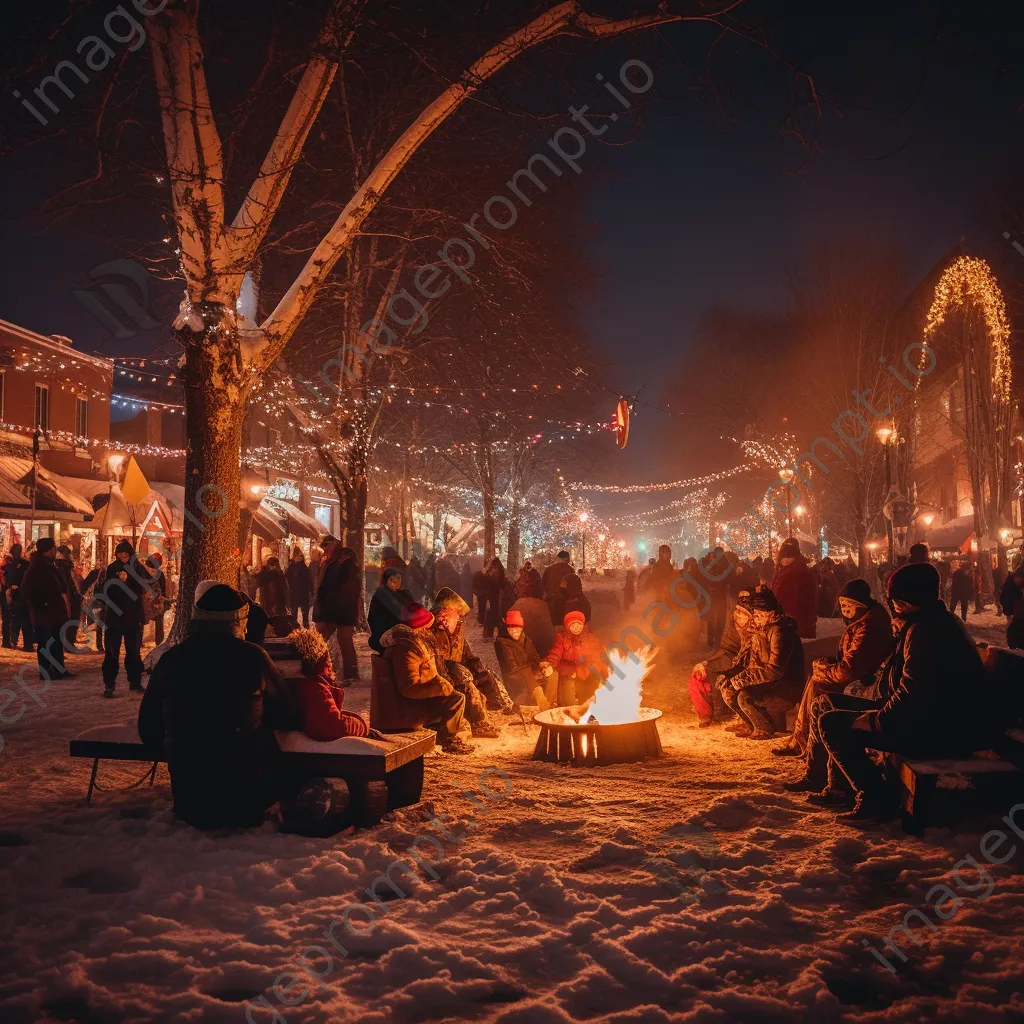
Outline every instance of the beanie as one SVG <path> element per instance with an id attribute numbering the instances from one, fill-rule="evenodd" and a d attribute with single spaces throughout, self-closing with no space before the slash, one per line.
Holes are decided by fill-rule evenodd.
<path id="1" fill-rule="evenodd" d="M 781 610 L 779 603 L 775 594 L 769 587 L 763 586 L 759 586 L 754 592 L 751 598 L 750 606 L 752 610 L 767 611 L 776 611 Z"/>
<path id="2" fill-rule="evenodd" d="M 565 614 L 563 621 L 563 623 L 566 629 L 575 621 L 585 625 L 586 617 L 582 611 L 574 610 Z"/>
<path id="3" fill-rule="evenodd" d="M 218 585 L 218 581 L 208 579 L 201 581 L 196 585 L 194 593 L 194 604 L 198 604 L 201 597 L 213 587 Z"/>
<path id="4" fill-rule="evenodd" d="M 36 550 L 41 554 L 48 552 L 54 549 L 55 545 L 53 538 L 49 537 L 40 537 L 36 543 Z"/>
<path id="5" fill-rule="evenodd" d="M 67 545 L 61 544 L 57 549 L 57 553 L 65 557 L 71 558 L 72 554 L 72 549 Z"/>
<path id="6" fill-rule="evenodd" d="M 235 589 L 223 583 L 215 583 L 198 600 L 195 607 L 194 618 L 200 621 L 238 621 L 248 610 L 248 604 Z"/>
<path id="7" fill-rule="evenodd" d="M 440 611 L 455 608 L 460 616 L 464 616 L 470 612 L 469 606 L 462 597 L 449 587 L 442 587 L 435 596 L 433 602 L 433 610 L 435 614 Z"/>
<path id="8" fill-rule="evenodd" d="M 134 554 L 134 550 L 133 545 L 126 539 L 118 543 L 115 549 L 115 554 L 126 553 L 130 555 Z"/>
<path id="9" fill-rule="evenodd" d="M 791 537 L 783 541 L 779 550 L 779 557 L 795 557 L 800 555 L 799 543 L 795 538 Z"/>
<path id="10" fill-rule="evenodd" d="M 508 611 L 504 620 L 506 627 L 515 627 L 524 628 L 525 623 L 521 611 L 512 609 Z"/>
<path id="11" fill-rule="evenodd" d="M 872 604 L 872 600 L 870 586 L 866 580 L 860 578 L 856 578 L 847 582 L 842 588 L 839 593 L 839 598 L 846 598 L 866 607 L 868 607 Z"/>
<path id="12" fill-rule="evenodd" d="M 938 600 L 940 587 L 940 578 L 937 569 L 929 563 L 907 563 L 890 576 L 888 584 L 888 596 L 890 601 L 900 600 L 919 607 L 925 606 Z"/>
<path id="13" fill-rule="evenodd" d="M 408 626 L 414 629 L 423 629 L 429 627 L 434 621 L 434 616 L 425 608 L 418 604 L 409 609 L 407 622 Z"/>

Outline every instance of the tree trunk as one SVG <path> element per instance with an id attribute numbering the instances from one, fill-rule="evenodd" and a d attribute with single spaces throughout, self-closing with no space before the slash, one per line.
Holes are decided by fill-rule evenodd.
<path id="1" fill-rule="evenodd" d="M 518 572 L 520 561 L 521 519 L 520 505 L 518 499 L 514 499 L 510 513 L 507 542 L 506 572 L 511 576 Z"/>
<path id="2" fill-rule="evenodd" d="M 184 389 L 187 444 L 185 466 L 185 501 L 181 572 L 175 618 L 169 639 L 175 643 L 183 639 L 193 608 L 193 595 L 197 584 L 204 579 L 214 579 L 234 587 L 239 585 L 240 475 L 240 453 L 248 387 L 243 380 L 238 342 L 232 324 L 222 321 L 208 326 L 204 334 L 185 333 Z"/>

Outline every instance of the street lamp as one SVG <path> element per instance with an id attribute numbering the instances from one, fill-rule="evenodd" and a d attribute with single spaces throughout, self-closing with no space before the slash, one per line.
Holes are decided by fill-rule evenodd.
<path id="1" fill-rule="evenodd" d="M 582 547 L 582 569 L 585 573 L 586 567 L 586 546 L 585 525 L 589 518 L 588 512 L 583 511 L 579 513 L 579 521 L 581 525 L 581 531 L 580 531 Z"/>
<path id="2" fill-rule="evenodd" d="M 793 470 L 788 467 L 783 467 L 778 470 L 780 479 L 786 484 L 787 502 L 787 520 L 788 536 L 792 537 L 793 533 L 792 524 L 792 492 L 791 485 L 794 474 Z"/>

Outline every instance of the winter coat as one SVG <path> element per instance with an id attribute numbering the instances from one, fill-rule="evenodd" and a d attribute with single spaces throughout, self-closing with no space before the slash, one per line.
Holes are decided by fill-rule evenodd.
<path id="1" fill-rule="evenodd" d="M 287 583 L 289 607 L 300 608 L 308 608 L 310 604 L 312 576 L 310 568 L 304 560 L 295 559 L 289 562 L 285 575 Z"/>
<path id="2" fill-rule="evenodd" d="M 563 588 L 564 597 L 561 606 L 563 620 L 565 615 L 572 611 L 580 611 L 584 614 L 586 623 L 590 621 L 592 614 L 592 607 L 590 602 L 583 592 L 582 583 L 579 576 L 574 573 L 565 577 Z"/>
<path id="3" fill-rule="evenodd" d="M 763 627 L 750 629 L 749 648 L 746 665 L 730 679 L 732 687 L 737 690 L 750 686 L 775 683 L 790 684 L 798 695 L 804 684 L 804 665 L 803 652 L 796 621 L 789 616 L 777 612 Z"/>
<path id="4" fill-rule="evenodd" d="M 999 597 L 999 604 L 1003 614 L 1019 621 L 1024 620 L 1024 592 L 1016 582 L 1012 573 L 1007 575 L 1002 584 Z"/>
<path id="5" fill-rule="evenodd" d="M 524 631 L 518 641 L 507 635 L 497 637 L 494 642 L 494 648 L 504 684 L 513 697 L 525 694 L 529 696 L 539 681 L 539 655 L 533 643 Z"/>
<path id="6" fill-rule="evenodd" d="M 21 586 L 21 597 L 28 605 L 32 626 L 59 628 L 71 618 L 70 590 L 63 576 L 54 561 L 46 558 L 38 552 L 33 552 Z"/>
<path id="7" fill-rule="evenodd" d="M 709 680 L 714 680 L 717 676 L 725 674 L 729 679 L 745 667 L 749 653 L 749 640 L 752 628 L 749 624 L 740 632 L 730 614 L 718 648 L 705 662 L 705 671 Z"/>
<path id="8" fill-rule="evenodd" d="M 760 581 L 758 574 L 753 567 L 744 562 L 740 561 L 734 567 L 727 579 L 731 596 L 735 598 L 743 591 L 754 591 Z"/>
<path id="9" fill-rule="evenodd" d="M 812 638 L 816 636 L 817 601 L 817 586 L 814 576 L 803 555 L 797 555 L 788 565 L 777 565 L 772 581 L 771 588 L 785 613 L 796 621 L 799 637 Z"/>
<path id="10" fill-rule="evenodd" d="M 367 737 L 369 727 L 360 715 L 342 710 L 345 691 L 320 675 L 293 680 L 291 684 L 296 706 L 298 723 L 302 731 L 313 740 L 328 742 L 346 736 Z"/>
<path id="11" fill-rule="evenodd" d="M 288 615 L 288 588 L 285 574 L 278 568 L 268 567 L 263 568 L 255 577 L 258 602 L 270 618 L 277 616 Z"/>
<path id="12" fill-rule="evenodd" d="M 362 589 L 361 573 L 354 558 L 348 557 L 342 559 L 331 558 L 325 566 L 314 609 L 314 621 L 353 627 L 359 624 Z"/>
<path id="13" fill-rule="evenodd" d="M 975 599 L 975 584 L 973 572 L 966 568 L 959 568 L 951 575 L 951 602 L 954 606 L 962 600 L 971 601 Z"/>
<path id="14" fill-rule="evenodd" d="M 990 741 L 993 728 L 1004 724 L 993 720 L 988 681 L 975 643 L 958 617 L 947 610 L 943 602 L 939 600 L 909 616 L 896 638 L 894 651 L 883 671 L 881 692 L 886 704 L 871 717 L 873 730 L 949 748 L 950 753 L 979 749 Z"/>
<path id="15" fill-rule="evenodd" d="M 102 588 L 98 583 L 94 595 L 94 601 L 99 600 L 104 608 L 103 620 L 107 629 L 129 629 L 142 626 L 146 622 L 144 600 L 147 594 L 158 589 L 149 571 L 133 553 L 128 562 L 123 563 L 117 558 L 105 568 Z M 126 573 L 126 579 L 122 581 L 119 577 L 120 572 Z"/>
<path id="16" fill-rule="evenodd" d="M 144 614 L 146 621 L 154 620 L 165 612 L 166 608 L 167 578 L 163 572 L 160 564 L 147 558 L 146 564 L 153 576 L 152 590 L 144 595 Z"/>
<path id="17" fill-rule="evenodd" d="M 567 630 L 556 633 L 554 644 L 543 659 L 554 668 L 561 679 L 566 679 L 574 675 L 580 679 L 588 679 L 592 673 L 602 679 L 606 678 L 610 670 L 607 658 L 606 647 L 588 627 L 584 627 L 583 631 L 576 636 Z"/>
<path id="18" fill-rule="evenodd" d="M 473 653 L 465 637 L 464 621 L 460 619 L 454 633 L 450 633 L 437 619 L 428 630 L 438 657 L 438 671 L 445 674 L 444 662 L 451 661 L 462 665 L 469 670 L 475 679 L 490 675 L 489 671 L 484 665 L 480 658 Z"/>
<path id="19" fill-rule="evenodd" d="M 13 588 L 20 588 L 25 574 L 29 566 L 29 561 L 22 557 L 14 557 L 8 553 L 0 567 L 3 577 L 3 586 L 6 592 Z M 9 599 L 16 603 L 20 598 L 16 589 Z"/>
<path id="20" fill-rule="evenodd" d="M 368 642 L 371 649 L 379 654 L 384 653 L 380 638 L 397 624 L 407 625 L 412 612 L 419 607 L 412 594 L 406 588 L 394 592 L 383 583 L 374 590 L 367 617 L 370 633 Z"/>
<path id="21" fill-rule="evenodd" d="M 544 593 L 544 585 L 539 571 L 532 566 L 528 569 L 523 568 L 517 576 L 514 585 L 515 599 L 529 597 L 541 598 Z"/>
<path id="22" fill-rule="evenodd" d="M 669 559 L 660 558 L 650 568 L 639 589 L 643 592 L 649 592 L 659 601 L 667 604 L 673 582 L 680 573 L 678 569 L 674 567 Z"/>
<path id="23" fill-rule="evenodd" d="M 432 639 L 427 631 L 413 629 L 405 625 L 397 625 L 382 636 L 384 671 L 374 666 L 373 691 L 371 701 L 371 722 L 373 727 L 386 731 L 398 731 L 417 728 L 429 719 L 428 706 L 420 702 L 454 695 L 454 688 L 441 672 Z"/>
<path id="24" fill-rule="evenodd" d="M 563 595 L 562 586 L 566 577 L 575 572 L 570 563 L 564 560 L 558 560 L 545 568 L 542 578 L 543 596 L 549 603 L 553 601 L 560 601 Z"/>
<path id="25" fill-rule="evenodd" d="M 252 827 L 261 824 L 266 809 L 280 797 L 279 751 L 272 730 L 293 728 L 296 723 L 291 695 L 265 651 L 235 635 L 236 623 L 194 620 L 189 625 L 187 639 L 166 651 L 153 671 L 139 710 L 138 728 L 143 743 L 166 753 L 175 811 L 184 821 L 198 828 Z"/>
<path id="26" fill-rule="evenodd" d="M 837 658 L 823 669 L 820 674 L 823 681 L 835 687 L 844 687 L 852 683 L 872 684 L 878 671 L 891 655 L 895 645 L 891 622 L 888 614 L 881 604 L 873 603 L 864 614 L 848 625 L 841 636 Z"/>

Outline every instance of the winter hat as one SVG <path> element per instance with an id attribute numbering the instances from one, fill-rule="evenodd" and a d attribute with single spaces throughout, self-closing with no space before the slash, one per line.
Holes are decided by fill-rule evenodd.
<path id="1" fill-rule="evenodd" d="M 838 597 L 851 600 L 865 607 L 869 607 L 872 603 L 870 586 L 865 579 L 856 578 L 847 582 L 840 591 Z"/>
<path id="2" fill-rule="evenodd" d="M 800 555 L 799 543 L 795 538 L 791 537 L 783 541 L 779 550 L 779 558 L 788 557 L 796 557 Z"/>
<path id="3" fill-rule="evenodd" d="M 62 556 L 69 558 L 72 557 L 72 549 L 67 545 L 61 545 L 57 547 L 57 553 Z"/>
<path id="4" fill-rule="evenodd" d="M 115 555 L 121 553 L 126 553 L 130 556 L 134 554 L 134 546 L 126 539 L 118 543 L 115 549 Z"/>
<path id="5" fill-rule="evenodd" d="M 433 610 L 434 614 L 447 609 L 455 609 L 461 617 L 469 613 L 470 608 L 462 597 L 449 587 L 442 587 L 435 596 L 433 602 Z"/>
<path id="6" fill-rule="evenodd" d="M 564 550 L 562 550 L 557 553 L 557 559 L 569 561 L 570 557 L 569 552 Z"/>
<path id="7" fill-rule="evenodd" d="M 205 592 L 196 604 L 193 617 L 200 621 L 239 621 L 248 610 L 248 604 L 235 589 L 223 583 L 216 583 Z"/>
<path id="8" fill-rule="evenodd" d="M 753 595 L 750 590 L 740 590 L 737 596 L 737 605 L 748 611 L 752 611 L 752 599 Z"/>
<path id="9" fill-rule="evenodd" d="M 317 666 L 325 657 L 329 658 L 329 650 L 326 640 L 319 632 L 308 628 L 298 628 L 290 633 L 287 638 L 297 650 L 302 661 L 307 662 L 313 666 Z"/>
<path id="10" fill-rule="evenodd" d="M 194 604 L 198 604 L 199 600 L 213 587 L 218 585 L 219 581 L 208 579 L 199 582 L 195 587 L 194 596 Z"/>
<path id="11" fill-rule="evenodd" d="M 36 551 L 42 554 L 46 553 L 54 549 L 55 545 L 53 538 L 49 537 L 41 537 L 36 543 Z"/>
<path id="12" fill-rule="evenodd" d="M 567 630 L 572 623 L 577 622 L 585 625 L 586 618 L 583 612 L 578 610 L 574 610 L 565 614 L 563 621 L 564 626 Z"/>
<path id="13" fill-rule="evenodd" d="M 504 621 L 505 627 L 516 627 L 525 628 L 524 618 L 521 611 L 513 609 L 507 612 Z"/>
<path id="14" fill-rule="evenodd" d="M 424 629 L 429 627 L 434 621 L 434 616 L 425 608 L 417 604 L 410 609 L 407 620 L 407 624 L 410 628 L 417 629 Z"/>
<path id="15" fill-rule="evenodd" d="M 380 585 L 385 586 L 390 579 L 397 576 L 401 580 L 403 576 L 402 570 L 397 568 L 387 568 L 381 573 Z"/>
<path id="16" fill-rule="evenodd" d="M 933 603 L 938 600 L 940 587 L 940 577 L 936 568 L 929 563 L 907 563 L 892 574 L 888 583 L 888 596 L 890 601 L 900 600 L 919 607 Z"/>
<path id="17" fill-rule="evenodd" d="M 770 588 L 765 586 L 759 586 L 752 595 L 750 601 L 750 606 L 751 610 L 760 611 L 776 611 L 781 610 L 776 596 Z"/>

